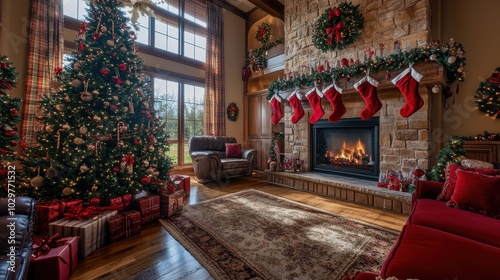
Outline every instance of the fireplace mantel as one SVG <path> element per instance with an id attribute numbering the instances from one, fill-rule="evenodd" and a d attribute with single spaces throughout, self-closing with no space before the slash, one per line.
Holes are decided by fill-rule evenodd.
<path id="1" fill-rule="evenodd" d="M 436 85 L 441 86 L 447 85 L 443 66 L 433 62 L 427 63 L 420 63 L 413 65 L 414 69 L 423 76 L 420 82 L 420 87 L 426 86 L 428 87 L 432 87 Z M 383 71 L 370 72 L 370 76 L 379 82 L 377 89 L 378 94 L 382 99 L 385 94 L 393 94 L 398 92 L 397 88 L 391 81 L 386 79 L 386 72 Z M 353 86 L 358 81 L 364 77 L 360 76 L 361 77 L 351 78 L 349 82 L 343 79 L 339 79 L 336 81 L 338 86 L 343 89 L 343 99 L 356 98 L 360 98 L 359 94 Z M 311 86 L 309 87 L 301 87 L 299 91 L 300 91 L 303 103 L 308 103 L 304 94 L 314 87 Z M 279 92 L 280 96 L 285 99 L 292 93 L 294 92 L 294 88 L 289 90 Z M 390 71 L 391 79 L 395 77 L 407 68 L 405 67 L 394 71 Z M 323 86 L 327 86 L 330 84 L 325 84 Z"/>

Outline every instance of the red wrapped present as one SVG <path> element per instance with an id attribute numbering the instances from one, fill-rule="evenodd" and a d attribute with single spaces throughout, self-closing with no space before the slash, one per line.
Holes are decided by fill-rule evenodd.
<path id="1" fill-rule="evenodd" d="M 79 238 L 79 245 L 78 243 L 80 257 L 84 258 L 108 241 L 107 221 L 118 214 L 116 210 L 114 211 L 107 211 L 97 215 L 92 218 L 79 220 L 77 219 L 70 220 L 66 219 L 60 219 L 49 224 L 49 234 L 52 235 L 59 232 L 63 237 L 78 236 Z"/>
<path id="2" fill-rule="evenodd" d="M 58 219 L 62 215 L 59 211 L 59 205 L 58 201 L 46 201 L 44 202 L 37 202 L 36 205 L 35 219 L 34 228 L 34 233 L 42 235 L 48 235 L 48 227 L 49 223 L 54 221 Z"/>
<path id="3" fill-rule="evenodd" d="M 129 210 L 131 211 L 122 212 L 125 217 L 125 237 L 129 237 L 138 234 L 141 230 L 141 217 L 140 212 L 139 212 L 135 210 Z"/>
<path id="4" fill-rule="evenodd" d="M 133 198 L 132 194 L 127 194 L 122 197 L 123 200 L 124 210 L 126 210 L 130 208 L 132 204 Z"/>
<path id="5" fill-rule="evenodd" d="M 160 213 L 159 196 L 155 195 L 151 195 L 149 196 L 141 197 L 135 201 L 136 203 L 136 208 L 140 211 L 141 219 L 141 224 L 143 225 L 156 220 L 160 218 Z"/>
<path id="6" fill-rule="evenodd" d="M 168 194 L 166 191 L 162 191 L 160 197 L 160 214 L 162 218 L 168 218 L 175 214 L 183 209 L 185 200 L 185 195 L 183 190 L 179 190 L 172 194 Z"/>
<path id="7" fill-rule="evenodd" d="M 72 259 L 72 254 L 69 243 L 65 245 L 59 246 L 51 249 L 44 255 L 42 255 L 32 260 L 31 259 L 28 275 L 28 279 L 55 279 L 64 280 L 69 279 L 71 273 Z"/>
<path id="8" fill-rule="evenodd" d="M 72 199 L 70 200 L 59 200 L 59 211 L 61 215 L 70 210 L 71 208 L 82 207 L 82 200 L 80 199 Z"/>
<path id="9" fill-rule="evenodd" d="M 179 175 L 177 174 L 172 177 L 172 178 L 176 186 L 177 190 L 184 190 L 184 193 L 187 197 L 190 193 L 190 176 L 184 175 Z"/>
<path id="10" fill-rule="evenodd" d="M 110 240 L 111 242 L 115 242 L 121 240 L 125 238 L 125 227 L 124 229 L 125 223 L 125 216 L 120 214 L 116 216 L 111 218 L 107 221 Z"/>

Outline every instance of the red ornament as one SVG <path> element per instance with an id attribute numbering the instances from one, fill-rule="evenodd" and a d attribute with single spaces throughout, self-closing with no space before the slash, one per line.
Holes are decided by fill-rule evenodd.
<path id="1" fill-rule="evenodd" d="M 7 68 L 7 64 L 4 62 L 0 62 L 0 66 L 2 69 L 6 69 Z"/>
<path id="2" fill-rule="evenodd" d="M 123 71 L 127 70 L 127 68 L 126 64 L 122 63 L 120 64 L 119 65 L 119 69 Z"/>
<path id="3" fill-rule="evenodd" d="M 136 145 L 140 145 L 141 144 L 141 140 L 137 139 L 133 141 L 133 144 Z"/>
<path id="4" fill-rule="evenodd" d="M 392 79 L 391 78 L 391 75 L 389 71 L 387 71 L 385 75 L 385 79 L 388 80 Z"/>
<path id="5" fill-rule="evenodd" d="M 7 132 L 6 130 L 5 135 L 9 137 L 16 135 L 16 132 L 12 130 L 8 131 Z"/>
<path id="6" fill-rule="evenodd" d="M 319 65 L 317 68 L 317 72 L 321 72 L 324 71 L 324 66 L 323 65 Z"/>
<path id="7" fill-rule="evenodd" d="M 111 105 L 110 108 L 110 110 L 114 112 L 117 111 L 118 107 L 115 105 Z"/>
<path id="8" fill-rule="evenodd" d="M 80 51 L 84 51 L 85 50 L 85 46 L 82 41 L 81 43 L 80 41 L 79 45 L 79 49 Z"/>
<path id="9" fill-rule="evenodd" d="M 18 142 L 14 140 L 10 142 L 10 146 L 13 147 L 17 146 L 18 144 Z"/>
<path id="10" fill-rule="evenodd" d="M 120 77 L 113 77 L 113 80 L 117 85 L 121 85 L 123 81 L 122 80 Z"/>
<path id="11" fill-rule="evenodd" d="M 141 178 L 141 183 L 145 185 L 149 183 L 151 179 L 149 178 L 151 177 L 145 177 Z"/>
<path id="12" fill-rule="evenodd" d="M 98 40 L 101 36 L 101 34 L 97 32 L 95 33 L 94 33 L 92 37 L 94 41 L 95 39 L 95 41 Z"/>
<path id="13" fill-rule="evenodd" d="M 57 67 L 54 72 L 54 74 L 58 76 L 62 74 L 63 69 L 61 67 Z"/>
<path id="14" fill-rule="evenodd" d="M 120 168 L 116 167 L 114 167 L 113 170 L 114 173 L 118 173 L 120 170 Z"/>
<path id="15" fill-rule="evenodd" d="M 106 76 L 109 74 L 109 70 L 104 68 L 105 69 L 101 69 L 100 71 L 101 75 Z"/>
<path id="16" fill-rule="evenodd" d="M 10 112 L 12 116 L 14 116 L 18 115 L 19 111 L 16 109 L 12 108 L 11 110 L 10 108 Z"/>

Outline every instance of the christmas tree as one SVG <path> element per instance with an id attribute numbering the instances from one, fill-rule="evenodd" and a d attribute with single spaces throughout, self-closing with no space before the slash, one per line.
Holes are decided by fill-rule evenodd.
<path id="1" fill-rule="evenodd" d="M 46 199 L 59 198 L 81 198 L 94 204 L 105 204 L 109 199 L 129 193 L 135 194 L 143 190 L 155 192 L 159 186 L 159 182 L 168 178 L 168 171 L 172 168 L 171 160 L 166 156 L 169 148 L 164 129 L 153 108 L 153 95 L 149 79 L 142 73 L 143 61 L 138 57 L 135 42 L 135 33 L 128 25 L 129 21 L 117 1 L 95 0 L 89 2 L 88 12 L 75 41 L 76 49 L 64 69 L 55 69 L 55 78 L 50 84 L 52 93 L 46 94 L 36 115 L 42 125 L 36 136 L 38 146 L 28 148 L 24 158 L 25 176 L 22 187 L 25 192 L 33 197 Z"/>
<path id="2" fill-rule="evenodd" d="M 441 182 L 445 181 L 445 168 L 448 163 L 453 164 L 460 164 L 460 162 L 465 156 L 465 152 L 463 148 L 463 138 L 455 136 L 451 136 L 446 147 L 439 152 L 438 157 L 438 161 L 436 165 L 431 168 L 429 175 L 433 181 L 441 181 Z"/>
<path id="3" fill-rule="evenodd" d="M 13 66 L 11 61 L 5 56 L 0 56 L 0 187 L 0 197 L 7 197 L 8 167 L 11 160 L 15 159 L 14 151 L 13 147 L 17 146 L 19 140 L 16 126 L 20 119 L 19 112 L 21 98 L 10 98 L 7 93 L 7 90 L 9 90 L 16 86 L 16 79 L 18 78 L 18 74 Z"/>

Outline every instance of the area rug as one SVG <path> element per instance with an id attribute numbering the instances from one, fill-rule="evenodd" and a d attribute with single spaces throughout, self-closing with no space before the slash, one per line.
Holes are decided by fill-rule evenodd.
<path id="1" fill-rule="evenodd" d="M 168 232 L 184 246 L 210 273 L 216 279 L 341 279 L 349 273 L 360 270 L 378 272 L 391 247 L 395 243 L 398 233 L 393 231 L 356 221 L 286 199 L 255 190 L 247 190 L 217 198 L 186 207 L 181 214 L 161 222 Z"/>

